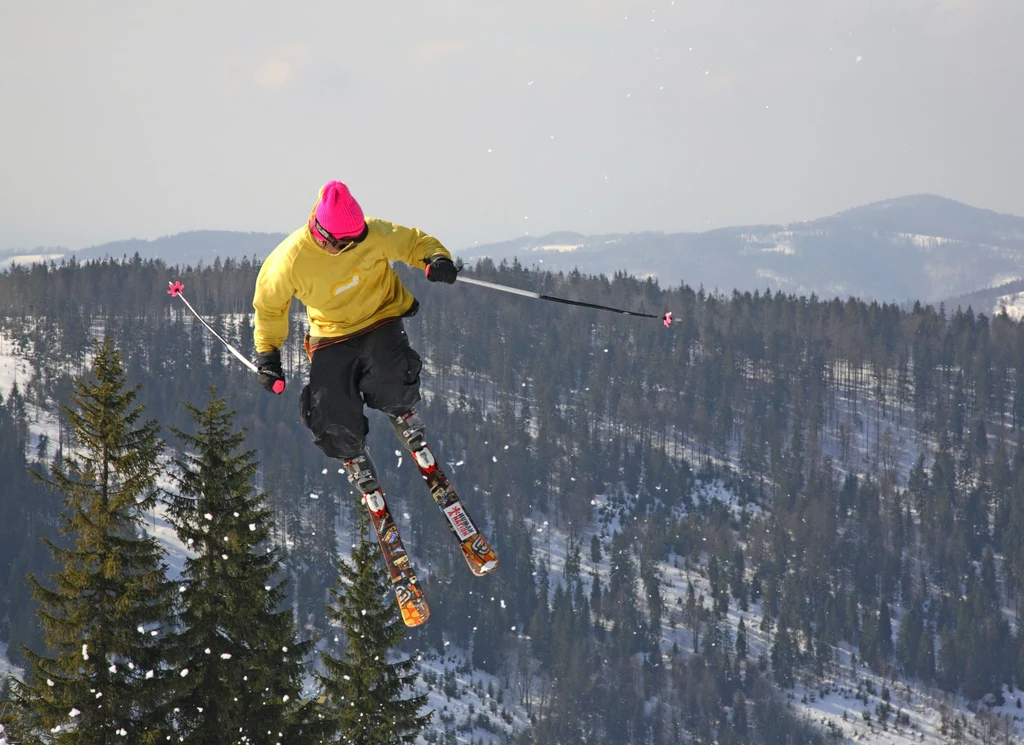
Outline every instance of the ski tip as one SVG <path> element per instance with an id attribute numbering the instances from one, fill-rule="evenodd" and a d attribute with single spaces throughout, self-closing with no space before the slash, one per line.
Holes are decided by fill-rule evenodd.
<path id="1" fill-rule="evenodd" d="M 170 296 L 175 297 L 180 296 L 184 289 L 183 285 L 180 281 L 168 282 L 169 288 L 167 292 Z"/>
<path id="2" fill-rule="evenodd" d="M 461 547 L 469 569 L 476 577 L 482 577 L 491 573 L 498 567 L 498 559 L 495 553 L 479 533 L 462 543 Z"/>
<path id="3" fill-rule="evenodd" d="M 409 627 L 420 626 L 428 620 L 430 615 L 429 607 L 425 598 L 419 587 L 417 578 L 410 572 L 403 571 L 398 578 L 394 579 L 396 599 L 405 625 Z"/>
<path id="4" fill-rule="evenodd" d="M 483 576 L 490 573 L 497 568 L 498 564 L 497 558 L 489 561 L 480 566 L 479 571 L 479 576 Z"/>
<path id="5" fill-rule="evenodd" d="M 673 315 L 671 311 L 664 313 L 662 318 L 662 322 L 665 327 L 668 328 L 671 326 L 673 320 L 672 315 Z"/>
<path id="6" fill-rule="evenodd" d="M 492 573 L 497 568 L 499 563 L 496 557 L 484 561 L 472 560 L 467 555 L 467 564 L 474 576 L 479 577 L 483 577 Z"/>
<path id="7" fill-rule="evenodd" d="M 430 612 L 425 600 L 420 600 L 407 603 L 400 606 L 403 621 L 407 627 L 416 627 L 425 623 L 430 618 Z"/>

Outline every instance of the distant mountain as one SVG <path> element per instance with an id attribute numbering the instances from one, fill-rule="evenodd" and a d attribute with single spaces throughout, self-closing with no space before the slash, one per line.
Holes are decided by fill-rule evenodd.
<path id="1" fill-rule="evenodd" d="M 1024 279 L 1021 279 L 949 298 L 944 301 L 947 308 L 951 310 L 959 307 L 963 309 L 971 308 L 975 313 L 983 313 L 990 316 L 1000 314 L 1004 309 L 1010 317 L 1019 320 L 1024 319 Z"/>
<path id="2" fill-rule="evenodd" d="M 227 231 L 192 231 L 150 240 L 132 239 L 104 244 L 72 252 L 79 260 L 109 257 L 133 256 L 137 251 L 142 259 L 160 258 L 169 264 L 210 264 L 219 256 L 222 260 L 229 257 L 237 259 L 244 257 L 264 259 L 286 235 L 275 233 L 246 233 Z"/>
<path id="3" fill-rule="evenodd" d="M 617 271 L 656 277 L 664 287 L 683 283 L 723 291 L 764 289 L 822 296 L 853 296 L 900 302 L 919 300 L 933 303 L 991 288 L 1024 278 L 1024 218 L 1001 214 L 932 195 L 914 195 L 873 203 L 812 221 L 778 225 L 741 226 L 696 233 L 646 232 L 590 236 L 572 232 L 560 232 L 453 250 L 468 263 L 487 256 L 497 261 L 518 259 L 522 264 L 560 271 L 613 274 Z M 210 263 L 216 258 L 265 257 L 285 234 L 196 231 L 151 240 L 126 240 L 69 252 L 80 259 L 129 256 L 158 257 L 172 264 Z M 34 257 L 14 259 L 26 262 L 61 256 L 55 249 L 39 249 Z M 0 259 L 0 270 L 13 259 Z"/>
<path id="4" fill-rule="evenodd" d="M 56 261 L 73 256 L 80 261 L 106 258 L 132 258 L 137 252 L 142 259 L 159 258 L 171 265 L 183 265 L 212 264 L 216 257 L 240 259 L 244 257 L 264 259 L 286 235 L 275 233 L 250 233 L 205 230 L 185 232 L 152 240 L 128 239 L 76 250 L 64 250 L 56 248 L 40 248 L 32 255 L 14 255 L 0 256 L 0 271 L 13 262 L 25 264 L 51 260 Z"/>
<path id="5" fill-rule="evenodd" d="M 1024 218 L 969 206 L 953 200 L 930 195 L 918 195 L 878 202 L 852 209 L 812 222 L 817 226 L 903 233 L 933 235 L 964 242 L 988 242 L 1016 241 L 1018 247 L 1024 245 Z"/>
<path id="6" fill-rule="evenodd" d="M 686 284 L 725 291 L 770 288 L 794 293 L 844 297 L 850 295 L 899 302 L 917 299 L 932 302 L 1024 277 L 1024 218 L 996 213 L 931 195 L 918 195 L 878 202 L 809 222 L 728 228 L 699 233 L 643 233 L 588 236 L 572 233 L 559 233 L 479 246 L 459 252 L 468 261 L 486 256 L 567 271 L 576 268 L 585 273 L 612 273 L 618 270 L 657 277 L 662 285 Z"/>

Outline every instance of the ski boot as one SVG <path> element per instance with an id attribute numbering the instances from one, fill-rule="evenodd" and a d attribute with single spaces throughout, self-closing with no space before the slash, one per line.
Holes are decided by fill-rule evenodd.
<path id="1" fill-rule="evenodd" d="M 386 509 L 375 466 L 368 452 L 364 447 L 363 453 L 355 458 L 344 461 L 344 467 L 349 481 L 361 494 L 362 500 L 373 515 L 380 516 Z"/>
<path id="2" fill-rule="evenodd" d="M 409 450 L 418 466 L 422 469 L 432 469 L 435 464 L 434 458 L 430 450 L 426 445 L 425 436 L 425 424 L 416 411 L 412 409 L 405 413 L 397 416 L 388 415 L 390 420 L 401 443 Z"/>
<path id="3" fill-rule="evenodd" d="M 363 453 L 350 460 L 345 460 L 343 463 L 349 482 L 363 494 L 371 493 L 380 489 L 379 482 L 375 466 L 367 450 L 364 449 Z"/>
<path id="4" fill-rule="evenodd" d="M 413 454 L 420 450 L 426 445 L 425 436 L 425 424 L 422 419 L 414 409 L 397 416 L 388 415 L 400 441 Z"/>

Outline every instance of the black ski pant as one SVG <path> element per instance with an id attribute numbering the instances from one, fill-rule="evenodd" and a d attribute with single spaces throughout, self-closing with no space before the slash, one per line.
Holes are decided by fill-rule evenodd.
<path id="1" fill-rule="evenodd" d="M 300 414 L 302 422 L 312 431 L 315 442 L 328 457 L 350 461 L 363 452 L 369 424 L 364 412 L 364 405 L 391 415 L 401 415 L 420 401 L 419 385 L 422 362 L 416 351 L 411 348 L 402 321 L 396 319 L 357 337 L 317 349 L 312 355 L 309 384 L 303 388 L 300 398 Z"/>

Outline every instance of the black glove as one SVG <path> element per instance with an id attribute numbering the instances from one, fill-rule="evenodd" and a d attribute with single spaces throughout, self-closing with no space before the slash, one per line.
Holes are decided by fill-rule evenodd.
<path id="1" fill-rule="evenodd" d="M 442 255 L 438 254 L 433 256 L 428 260 L 425 272 L 427 279 L 434 282 L 443 282 L 449 284 L 455 284 L 459 270 L 452 260 Z"/>
<path id="2" fill-rule="evenodd" d="M 280 349 L 274 349 L 270 351 L 258 354 L 256 363 L 261 385 L 269 392 L 280 395 L 285 390 L 285 381 L 281 361 Z"/>

